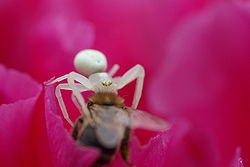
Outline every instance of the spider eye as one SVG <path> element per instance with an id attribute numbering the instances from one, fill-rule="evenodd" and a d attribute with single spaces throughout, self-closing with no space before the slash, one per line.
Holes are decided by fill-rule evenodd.
<path id="1" fill-rule="evenodd" d="M 107 87 L 113 84 L 112 83 L 111 81 L 108 82 L 102 82 L 102 85 L 106 87 Z"/>
<path id="2" fill-rule="evenodd" d="M 107 62 L 106 58 L 104 54 L 96 50 L 91 49 L 87 49 L 79 52 L 75 57 L 74 61 L 74 65 L 78 72 L 80 72 L 80 73 L 88 76 L 94 73 L 101 72 L 105 71 L 107 67 Z"/>

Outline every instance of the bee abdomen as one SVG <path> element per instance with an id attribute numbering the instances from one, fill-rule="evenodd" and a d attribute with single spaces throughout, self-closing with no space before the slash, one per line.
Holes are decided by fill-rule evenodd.
<path id="1" fill-rule="evenodd" d="M 108 148 L 102 145 L 98 140 L 96 134 L 96 128 L 90 125 L 87 125 L 84 129 L 82 132 L 82 134 L 76 134 L 79 132 L 79 129 L 77 129 L 78 122 L 77 122 L 72 134 L 72 136 L 80 145 L 85 146 L 91 146 L 100 149 L 101 153 L 101 155 L 100 156 L 92 166 L 93 167 L 98 167 L 102 165 L 107 164 L 111 162 L 116 151 L 116 146 L 113 148 Z"/>

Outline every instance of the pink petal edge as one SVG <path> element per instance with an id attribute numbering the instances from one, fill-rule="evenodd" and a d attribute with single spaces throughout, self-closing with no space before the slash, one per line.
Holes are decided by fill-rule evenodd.
<path id="1" fill-rule="evenodd" d="M 19 72 L 15 70 L 9 69 L 2 65 L 0 65 L 0 75 L 1 85 L 0 89 L 2 101 L 0 101 L 7 104 L 0 104 L 0 119 L 1 117 L 0 126 L 0 166 L 33 166 L 33 162 L 32 147 L 29 142 L 30 129 L 34 108 L 42 89 L 42 87 L 29 76 L 26 74 Z"/>
<path id="2" fill-rule="evenodd" d="M 235 156 L 230 167 L 244 167 L 243 159 L 241 157 L 241 149 L 239 148 L 237 148 L 235 154 Z"/>
<path id="3" fill-rule="evenodd" d="M 49 142 L 52 155 L 53 162 L 55 167 L 86 167 L 90 165 L 95 161 L 99 154 L 99 151 L 93 148 L 90 148 L 82 147 L 76 143 L 70 135 L 68 131 L 64 128 L 63 122 L 58 112 L 60 112 L 57 106 L 57 99 L 55 98 L 54 87 L 53 85 L 49 86 L 45 86 L 45 112 L 46 124 Z"/>
<path id="4" fill-rule="evenodd" d="M 212 142 L 205 136 L 200 133 L 194 129 L 190 123 L 186 121 L 180 121 L 173 124 L 171 129 L 167 131 L 161 132 L 151 138 L 147 145 L 140 145 L 139 141 L 136 137 L 132 137 L 130 143 L 130 152 L 131 158 L 130 163 L 137 166 L 144 167 L 173 167 L 171 166 L 178 167 L 214 167 L 217 162 L 217 155 L 215 152 L 215 148 Z M 127 166 L 119 153 L 115 160 L 111 165 L 107 165 L 107 167 L 117 167 L 115 166 L 123 167 Z"/>

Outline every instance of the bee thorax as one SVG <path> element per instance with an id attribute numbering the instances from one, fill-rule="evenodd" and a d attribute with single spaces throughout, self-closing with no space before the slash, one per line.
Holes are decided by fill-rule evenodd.
<path id="1" fill-rule="evenodd" d="M 118 94 L 107 92 L 98 92 L 100 93 L 96 93 L 88 98 L 89 102 L 90 102 L 93 104 L 110 105 L 121 106 L 123 106 L 124 102 L 124 99 L 117 95 Z"/>

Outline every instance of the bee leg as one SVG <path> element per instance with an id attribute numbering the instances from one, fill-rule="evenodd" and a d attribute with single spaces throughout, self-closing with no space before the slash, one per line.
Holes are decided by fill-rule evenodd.
<path id="1" fill-rule="evenodd" d="M 79 118 L 76 122 L 73 129 L 72 136 L 74 140 L 77 140 L 79 132 L 84 122 L 83 118 Z"/>
<path id="2" fill-rule="evenodd" d="M 114 158 L 113 156 L 113 152 L 112 154 L 106 153 L 102 153 L 99 158 L 100 159 L 96 159 L 98 160 L 90 167 L 100 167 L 107 164 L 111 163 Z M 112 151 L 115 152 L 115 149 Z"/>
<path id="3" fill-rule="evenodd" d="M 121 143 L 120 150 L 122 157 L 125 161 L 128 166 L 130 167 L 134 167 L 134 165 L 129 162 L 130 158 L 129 149 L 128 143 L 129 145 L 130 130 L 130 128 L 126 128 L 125 132 L 124 133 L 124 138 L 123 138 Z"/>

